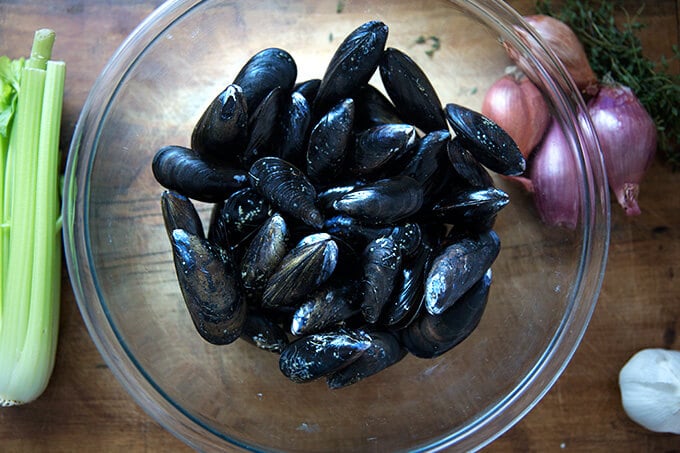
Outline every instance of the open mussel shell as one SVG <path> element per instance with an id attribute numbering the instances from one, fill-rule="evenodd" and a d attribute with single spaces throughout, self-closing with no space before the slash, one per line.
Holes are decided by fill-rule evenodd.
<path id="1" fill-rule="evenodd" d="M 287 244 L 289 237 L 288 227 L 283 217 L 275 213 L 265 222 L 252 239 L 241 260 L 241 279 L 244 290 L 252 294 L 258 294 L 262 292 L 267 282 L 287 252 Z"/>
<path id="2" fill-rule="evenodd" d="M 393 224 L 417 212 L 423 204 L 423 190 L 419 183 L 412 178 L 405 176 L 397 176 L 384 179 L 359 187 L 344 195 L 333 203 L 333 208 L 337 211 L 360 220 L 369 224 Z"/>
<path id="3" fill-rule="evenodd" d="M 425 287 L 425 302 L 427 311 L 433 315 L 438 315 L 450 307 L 473 285 L 481 278 L 496 258 L 500 250 L 500 241 L 494 230 L 476 235 L 459 235 L 438 254 L 434 259 L 427 277 Z"/>
<path id="4" fill-rule="evenodd" d="M 284 108 L 284 114 L 279 118 L 278 151 L 279 157 L 297 166 L 304 165 L 306 149 L 306 142 L 311 120 L 311 109 L 308 101 L 300 92 L 293 92 Z"/>
<path id="5" fill-rule="evenodd" d="M 288 337 L 284 329 L 271 320 L 269 317 L 254 311 L 248 311 L 241 335 L 241 338 L 247 342 L 256 346 L 261 349 L 275 353 L 281 353 L 289 343 Z"/>
<path id="6" fill-rule="evenodd" d="M 224 248 L 236 248 L 269 218 L 271 211 L 270 205 L 259 192 L 250 187 L 246 187 L 233 193 L 223 202 L 215 204 L 212 211 L 208 235 L 208 239 Z"/>
<path id="7" fill-rule="evenodd" d="M 460 139 L 463 146 L 482 164 L 492 171 L 508 176 L 514 176 L 522 174 L 526 168 L 526 162 L 517 145 L 507 132 L 490 119 L 479 113 L 456 104 L 446 104 L 446 116 L 452 128 Z"/>
<path id="8" fill-rule="evenodd" d="M 377 174 L 379 170 L 385 170 L 389 164 L 398 161 L 413 150 L 416 145 L 417 136 L 415 127 L 407 124 L 386 124 L 373 127 L 357 135 L 352 162 L 352 171 L 359 175 Z"/>
<path id="9" fill-rule="evenodd" d="M 230 84 L 210 104 L 194 127 L 191 138 L 191 148 L 203 155 L 228 162 L 238 163 L 237 152 L 244 146 L 248 131 L 248 113 L 246 101 L 241 86 Z"/>
<path id="10" fill-rule="evenodd" d="M 233 83 L 241 87 L 246 99 L 248 113 L 253 113 L 265 97 L 276 87 L 280 87 L 284 92 L 288 92 L 293 88 L 297 75 L 297 67 L 293 58 L 287 51 L 277 48 L 267 48 L 253 55 L 236 76 Z"/>
<path id="11" fill-rule="evenodd" d="M 181 229 L 199 237 L 204 238 L 205 236 L 203 226 L 199 215 L 190 199 L 174 191 L 164 191 L 161 196 L 161 209 L 167 234 L 170 238 L 174 229 Z"/>
<path id="12" fill-rule="evenodd" d="M 411 324 L 405 329 L 401 331 L 401 339 L 403 344 L 410 353 L 420 358 L 431 358 L 439 356 L 453 348 L 468 337 L 479 324 L 487 303 L 492 277 L 490 268 L 454 305 L 437 315 L 424 312 Z"/>
<path id="13" fill-rule="evenodd" d="M 402 347 L 396 335 L 389 332 L 384 332 L 377 331 L 368 333 L 370 340 L 370 345 L 358 358 L 348 365 L 333 373 L 327 377 L 327 384 L 329 388 L 334 389 L 342 388 L 358 382 L 363 379 L 376 374 L 381 371 L 398 362 L 405 357 L 407 351 Z"/>
<path id="14" fill-rule="evenodd" d="M 323 218 L 316 206 L 316 190 L 303 172 L 289 162 L 277 157 L 264 157 L 254 162 L 250 169 L 248 176 L 252 186 L 259 192 L 277 209 L 293 217 L 314 228 L 320 229 L 323 225 Z"/>
<path id="15" fill-rule="evenodd" d="M 396 280 L 401 268 L 402 257 L 399 245 L 387 237 L 382 237 L 371 242 L 367 245 L 362 257 L 363 265 L 363 277 L 360 285 L 361 303 L 361 311 L 366 321 L 370 323 L 376 323 L 380 316 L 382 309 L 388 301 L 394 289 Z"/>
<path id="16" fill-rule="evenodd" d="M 425 132 L 447 129 L 446 123 L 441 104 L 436 92 L 427 77 L 419 66 L 406 54 L 396 48 L 386 48 L 380 63 L 380 76 L 388 95 L 397 109 L 401 117 L 407 122 L 413 124 Z"/>
<path id="17" fill-rule="evenodd" d="M 371 338 L 362 331 L 355 331 L 342 329 L 338 331 L 311 334 L 297 339 L 284 348 L 279 361 L 280 370 L 288 378 L 297 383 L 304 383 L 320 378 L 336 371 L 348 365 L 359 358 L 371 345 Z"/>
<path id="18" fill-rule="evenodd" d="M 379 21 L 370 21 L 363 24 L 349 34 L 339 46 L 331 59 L 323 77 L 314 102 L 314 111 L 319 112 L 325 112 L 332 106 L 344 99 L 352 96 L 354 91 L 367 83 L 376 70 L 384 49 L 388 34 L 388 26 Z"/>
<path id="19" fill-rule="evenodd" d="M 177 277 L 184 301 L 196 329 L 205 340 L 213 344 L 221 345 L 231 343 L 241 335 L 246 316 L 246 307 L 233 263 L 227 252 L 204 239 L 177 228 L 170 234 Z"/>
<path id="20" fill-rule="evenodd" d="M 352 131 L 354 120 L 354 100 L 348 98 L 331 108 L 312 129 L 309 139 L 306 160 L 307 175 L 312 181 L 326 185 L 337 177 L 343 167 L 347 151 L 348 144 L 352 135 Z"/>
<path id="21" fill-rule="evenodd" d="M 166 188 L 180 193 L 194 200 L 213 203 L 223 200 L 235 191 L 246 186 L 248 181 L 245 171 L 228 164 L 223 164 L 205 160 L 195 151 L 189 148 L 171 145 L 161 148 L 155 155 L 152 162 L 152 169 L 155 179 Z"/>
<path id="22" fill-rule="evenodd" d="M 335 269 L 338 259 L 338 247 L 334 240 L 327 233 L 318 233 L 307 236 L 285 255 L 274 273 L 267 282 L 262 299 L 262 305 L 266 307 L 275 307 L 288 304 L 308 294 L 317 288 L 329 278 Z"/>
<path id="23" fill-rule="evenodd" d="M 321 331 L 342 322 L 359 313 L 358 302 L 358 292 L 356 284 L 352 282 L 344 282 L 340 284 L 328 284 L 313 293 L 301 303 L 293 315 L 290 332 L 295 335 L 302 335 Z"/>

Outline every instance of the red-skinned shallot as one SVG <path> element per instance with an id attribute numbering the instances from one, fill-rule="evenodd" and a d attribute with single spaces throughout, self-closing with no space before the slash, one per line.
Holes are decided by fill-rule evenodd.
<path id="1" fill-rule="evenodd" d="M 541 144 L 534 153 L 530 173 L 530 179 L 533 184 L 535 205 L 543 222 L 552 226 L 561 226 L 571 229 L 576 228 L 579 218 L 580 196 L 577 163 L 557 121 L 552 120 L 547 133 Z"/>
<path id="2" fill-rule="evenodd" d="M 503 76 L 492 85 L 486 93 L 481 109 L 481 113 L 491 119 L 504 129 L 513 138 L 526 160 L 540 141 L 550 121 L 550 113 L 547 105 L 539 90 L 528 78 L 518 71 L 514 71 Z"/>
<path id="3" fill-rule="evenodd" d="M 637 200 L 639 185 L 655 154 L 657 142 L 657 134 L 655 125 L 651 117 L 628 87 L 618 84 L 602 85 L 597 96 L 588 103 L 589 113 L 600 143 L 610 188 L 614 193 L 619 203 L 630 217 L 641 213 Z"/>

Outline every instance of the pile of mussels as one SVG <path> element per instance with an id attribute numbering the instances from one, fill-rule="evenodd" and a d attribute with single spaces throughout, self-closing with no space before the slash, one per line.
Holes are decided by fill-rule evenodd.
<path id="1" fill-rule="evenodd" d="M 157 151 L 152 166 L 156 180 L 169 190 L 162 194 L 162 210 L 172 248 L 178 281 L 194 325 L 202 337 L 212 344 L 228 344 L 240 338 L 280 355 L 280 369 L 291 381 L 306 382 L 326 375 L 330 388 L 340 388 L 376 373 L 402 359 L 407 352 L 419 357 L 437 357 L 465 339 L 477 325 L 486 305 L 491 277 L 490 267 L 500 251 L 500 240 L 492 229 L 497 212 L 508 203 L 508 195 L 495 187 L 487 169 L 506 175 L 522 174 L 526 163 L 514 142 L 503 130 L 484 116 L 453 103 L 443 108 L 431 83 L 410 57 L 395 48 L 385 48 L 389 28 L 385 24 L 371 20 L 350 33 L 334 54 L 323 78 L 296 83 L 297 67 L 289 52 L 273 47 L 255 54 L 201 116 L 191 136 L 191 147 L 167 146 Z M 207 236 L 191 200 L 215 203 Z M 368 82 L 378 69 L 388 98 Z"/>

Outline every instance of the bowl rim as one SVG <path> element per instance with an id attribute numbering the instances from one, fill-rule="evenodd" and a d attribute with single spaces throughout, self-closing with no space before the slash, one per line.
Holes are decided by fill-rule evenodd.
<path id="1" fill-rule="evenodd" d="M 511 24 L 533 39 L 531 63 L 552 86 L 557 110 L 571 121 L 562 125 L 573 143 L 577 158 L 583 169 L 584 205 L 581 212 L 583 220 L 579 226 L 583 233 L 577 291 L 573 294 L 561 323 L 543 354 L 516 387 L 483 418 L 474 421 L 464 429 L 437 440 L 429 445 L 412 447 L 416 451 L 438 450 L 453 446 L 470 450 L 478 450 L 491 443 L 513 426 L 536 405 L 555 383 L 565 369 L 583 337 L 595 307 L 603 280 L 609 245 L 610 223 L 610 204 L 602 155 L 583 100 L 564 67 L 550 50 L 514 9 L 499 0 L 448 0 L 453 4 L 484 19 L 485 26 L 510 38 L 515 32 L 507 24 Z M 63 238 L 67 269 L 77 304 L 90 336 L 114 376 L 139 405 L 159 424 L 188 445 L 196 449 L 214 448 L 225 441 L 235 448 L 257 451 L 258 447 L 246 444 L 215 431 L 174 403 L 140 366 L 110 322 L 110 317 L 98 284 L 89 242 L 90 233 L 87 220 L 90 171 L 96 154 L 89 148 L 81 155 L 85 124 L 94 122 L 99 125 L 127 72 L 161 33 L 207 0 L 168 0 L 142 21 L 117 49 L 95 81 L 78 118 L 68 154 L 63 191 Z M 140 52 L 136 51 L 137 41 L 154 36 Z M 527 49 L 521 40 L 509 39 L 521 50 Z M 585 301 L 588 305 L 586 310 L 576 310 L 576 305 Z M 97 295 L 97 301 L 88 301 L 87 293 Z M 87 259 L 85 266 L 79 259 L 83 252 Z"/>

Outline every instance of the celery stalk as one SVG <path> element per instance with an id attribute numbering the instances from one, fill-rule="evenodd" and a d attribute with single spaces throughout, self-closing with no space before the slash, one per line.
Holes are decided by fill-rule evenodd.
<path id="1" fill-rule="evenodd" d="M 58 228 L 59 202 L 57 191 L 58 146 L 65 68 L 63 62 L 49 62 L 55 33 L 50 30 L 38 30 L 35 35 L 31 55 L 22 70 L 16 113 L 11 133 L 4 171 L 3 218 L 3 234 L 9 228 L 9 239 L 2 262 L 4 277 L 0 307 L 0 407 L 31 402 L 42 393 L 48 383 L 54 363 L 57 339 L 61 253 L 61 239 Z"/>

